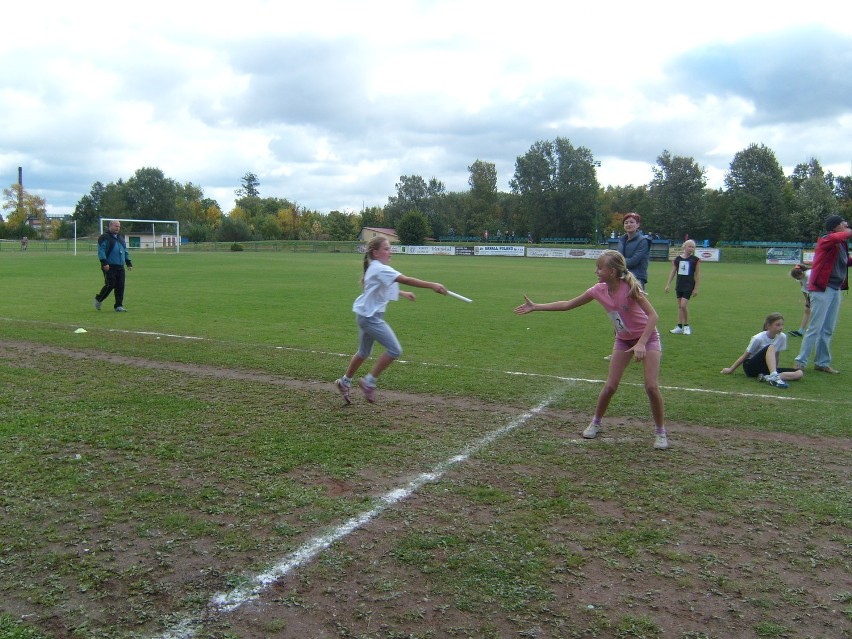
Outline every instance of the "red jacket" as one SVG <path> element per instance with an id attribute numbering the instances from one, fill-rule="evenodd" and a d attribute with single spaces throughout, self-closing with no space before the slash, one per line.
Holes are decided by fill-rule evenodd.
<path id="1" fill-rule="evenodd" d="M 843 250 L 847 257 L 847 266 L 852 265 L 852 259 L 849 258 L 847 242 L 852 233 L 849 228 L 839 232 L 829 233 L 819 238 L 817 242 L 808 289 L 812 291 L 825 291 L 839 251 Z M 848 290 L 848 276 L 841 285 L 841 290 Z"/>

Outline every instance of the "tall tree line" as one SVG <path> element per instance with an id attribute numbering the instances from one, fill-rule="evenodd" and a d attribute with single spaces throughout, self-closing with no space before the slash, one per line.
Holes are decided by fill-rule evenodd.
<path id="1" fill-rule="evenodd" d="M 263 197 L 259 177 L 247 172 L 241 179 L 234 208 L 225 215 L 216 201 L 206 197 L 199 186 L 168 179 L 160 169 L 148 167 L 137 170 L 130 178 L 106 184 L 97 181 L 78 202 L 73 215 L 79 236 L 97 233 L 97 218 L 171 219 L 180 221 L 182 234 L 191 241 L 241 241 L 267 239 L 306 239 L 355 240 L 363 226 L 398 228 L 412 243 L 429 238 L 470 236 L 496 238 L 586 237 L 596 241 L 621 231 L 621 216 L 631 210 L 642 214 L 644 230 L 678 241 L 687 236 L 716 242 L 762 240 L 812 242 L 822 232 L 822 221 L 833 212 L 849 216 L 852 211 L 852 176 L 835 177 L 812 158 L 799 165 L 786 177 L 772 149 L 756 143 L 734 154 L 721 189 L 707 189 L 706 170 L 693 159 L 663 150 L 652 167 L 653 177 L 649 184 L 601 187 L 597 179 L 597 163 L 589 148 L 574 145 L 564 136 L 552 140 L 538 140 L 516 160 L 509 191 L 499 191 L 496 164 L 478 158 L 468 166 L 468 190 L 451 192 L 437 176 L 401 175 L 385 206 L 372 206 L 358 213 L 321 214 L 282 197 Z M 0 224 L 0 236 L 17 237 L 27 232 L 27 220 L 46 215 L 43 199 L 17 192 L 15 185 L 4 191 L 4 222 Z M 41 226 L 56 237 L 68 237 L 73 230 L 70 224 L 45 224 Z"/>

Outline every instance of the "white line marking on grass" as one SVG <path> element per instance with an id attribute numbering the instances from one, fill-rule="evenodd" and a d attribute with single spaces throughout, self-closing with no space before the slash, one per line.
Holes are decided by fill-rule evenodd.
<path id="1" fill-rule="evenodd" d="M 147 331 L 138 331 L 123 329 L 103 329 L 109 332 L 172 338 L 177 339 L 203 341 L 224 344 L 239 344 L 247 346 L 312 354 L 350 358 L 351 354 L 331 352 L 305 348 L 282 346 L 272 346 L 265 344 L 237 343 L 229 340 Z M 507 375 L 534 377 L 563 381 L 596 384 L 602 384 L 606 381 L 602 379 L 577 378 L 548 374 L 523 372 L 519 371 L 500 371 L 493 369 L 485 369 L 455 364 L 438 364 L 426 362 L 416 362 L 409 360 L 397 360 L 397 364 L 409 364 L 444 368 L 451 369 L 481 370 L 489 372 L 500 372 Z M 735 397 L 769 399 L 813 403 L 825 403 L 820 399 L 804 398 L 790 395 L 724 391 L 718 390 L 673 386 L 660 386 L 661 389 L 675 391 L 706 394 L 712 394 Z M 11 318 L 0 318 L 4 321 L 62 326 L 54 323 L 25 320 L 18 320 Z M 622 385 L 635 386 L 643 386 L 643 384 L 632 382 L 622 382 Z"/>
<path id="2" fill-rule="evenodd" d="M 674 386 L 660 386 L 661 389 L 685 392 L 711 394 L 736 397 L 772 399 L 787 401 L 794 401 L 822 403 L 822 400 L 785 395 L 774 395 L 757 393 L 737 392 Z M 486 369 L 492 372 L 501 372 L 507 375 L 538 377 L 562 381 L 595 384 L 603 384 L 607 380 L 601 379 L 578 378 L 547 374 L 522 372 L 518 371 L 494 371 L 494 369 Z M 164 336 L 180 339 L 212 341 L 222 343 L 233 343 L 229 341 L 198 337 L 175 335 L 171 334 L 117 329 L 107 329 L 111 332 L 116 332 L 145 335 Z M 302 348 L 281 346 L 273 346 L 274 349 L 351 358 L 351 354 L 337 353 Z M 464 369 L 483 370 L 475 368 L 454 364 L 437 364 L 426 362 L 417 362 L 399 359 L 396 364 L 409 364 L 457 369 Z M 643 384 L 632 382 L 622 382 L 623 385 L 634 386 L 643 386 Z"/>
<path id="3" fill-rule="evenodd" d="M 380 515 L 388 508 L 409 497 L 427 483 L 438 481 L 455 465 L 465 462 L 470 456 L 483 449 L 499 438 L 518 428 L 545 409 L 555 398 L 550 397 L 504 426 L 489 433 L 464 447 L 461 451 L 435 466 L 431 471 L 422 473 L 403 487 L 393 489 L 378 498 L 378 503 L 372 508 L 356 516 L 325 534 L 313 538 L 266 571 L 253 577 L 247 585 L 235 588 L 227 592 L 215 594 L 208 604 L 206 614 L 227 614 L 255 599 L 272 584 L 310 561 L 333 544 L 365 525 Z M 158 639 L 191 639 L 201 628 L 201 618 L 181 620 Z"/>
<path id="4" fill-rule="evenodd" d="M 687 392 L 722 395 L 724 396 L 772 399 L 794 401 L 824 403 L 824 400 L 784 395 L 773 395 L 757 393 L 737 392 L 708 389 L 660 385 L 660 389 Z M 544 378 L 570 382 L 580 382 L 594 384 L 603 384 L 607 380 L 567 377 L 548 374 L 530 373 L 514 371 L 504 371 L 505 374 L 512 375 Z M 644 385 L 642 383 L 621 381 L 621 385 L 635 386 L 640 387 Z"/>

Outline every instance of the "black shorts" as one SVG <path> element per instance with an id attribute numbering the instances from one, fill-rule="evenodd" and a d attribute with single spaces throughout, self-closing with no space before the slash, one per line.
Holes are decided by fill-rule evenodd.
<path id="1" fill-rule="evenodd" d="M 681 290 L 676 289 L 676 296 L 678 299 L 683 298 L 689 300 L 694 290 L 694 288 L 687 289 Z"/>
<path id="2" fill-rule="evenodd" d="M 766 346 L 743 362 L 743 370 L 748 377 L 757 377 L 762 374 L 767 375 L 771 373 L 766 363 L 766 352 L 769 346 Z"/>

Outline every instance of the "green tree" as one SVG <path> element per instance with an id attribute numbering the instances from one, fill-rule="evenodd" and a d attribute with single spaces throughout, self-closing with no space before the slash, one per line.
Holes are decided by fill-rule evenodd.
<path id="1" fill-rule="evenodd" d="M 559 137 L 553 142 L 537 141 L 525 155 L 517 158 L 514 176 L 510 183 L 513 192 L 521 197 L 521 213 L 536 239 L 548 236 L 592 236 L 595 232 L 595 216 L 599 186 L 596 176 L 593 157 L 590 151 L 583 147 L 573 148 L 568 139 Z"/>
<path id="2" fill-rule="evenodd" d="M 255 228 L 260 238 L 266 240 L 276 240 L 284 238 L 284 231 L 277 216 L 264 213 L 259 216 L 255 221 Z"/>
<path id="3" fill-rule="evenodd" d="M 692 157 L 674 156 L 666 149 L 657 159 L 657 165 L 652 169 L 654 176 L 648 189 L 654 206 L 652 215 L 647 218 L 643 224 L 646 230 L 658 233 L 665 237 L 681 239 L 688 233 L 691 237 L 699 237 L 707 234 L 709 223 L 706 218 L 704 197 L 706 185 L 706 172 Z"/>
<path id="4" fill-rule="evenodd" d="M 385 224 L 394 229 L 399 220 L 407 213 L 414 210 L 419 211 L 426 217 L 435 232 L 440 233 L 441 231 L 438 215 L 441 200 L 445 194 L 445 188 L 442 182 L 433 177 L 427 182 L 420 176 L 413 175 L 408 177 L 404 175 L 396 185 L 397 195 L 389 197 L 388 204 L 384 207 Z"/>
<path id="5" fill-rule="evenodd" d="M 705 237 L 714 245 L 723 237 L 723 230 L 727 225 L 727 221 L 730 214 L 730 199 L 722 189 L 707 189 L 705 193 L 705 206 L 706 216 L 708 223 L 708 229 Z"/>
<path id="6" fill-rule="evenodd" d="M 424 244 L 425 240 L 431 233 L 428 221 L 425 216 L 418 211 L 411 211 L 405 214 L 396 226 L 396 230 L 401 244 L 406 245 L 420 245 Z"/>
<path id="7" fill-rule="evenodd" d="M 786 179 L 773 151 L 764 145 L 751 144 L 748 148 L 736 154 L 725 177 L 725 183 L 730 204 L 729 211 L 723 231 L 724 239 L 752 241 L 783 240 L 791 235 L 789 215 L 785 209 L 784 187 Z"/>
<path id="8" fill-rule="evenodd" d="M 838 201 L 822 167 L 816 159 L 812 158 L 808 163 L 800 164 L 796 166 L 790 179 L 794 191 L 792 223 L 797 233 L 797 241 L 812 242 L 824 232 L 824 220 L 830 215 L 837 213 L 839 209 Z"/>
<path id="9" fill-rule="evenodd" d="M 89 194 L 83 196 L 78 202 L 71 217 L 76 221 L 78 229 L 78 235 L 89 235 L 95 233 L 97 229 L 103 195 L 105 187 L 99 180 L 93 184 Z"/>
<path id="10" fill-rule="evenodd" d="M 363 227 L 384 228 L 384 212 L 382 207 L 366 207 L 361 213 L 361 226 Z"/>
<path id="11" fill-rule="evenodd" d="M 31 219 L 41 230 L 41 236 L 49 236 L 51 232 L 46 215 L 46 202 L 44 198 L 30 193 L 23 189 L 20 184 L 14 183 L 7 189 L 3 189 L 4 201 L 2 206 L 6 220 L 5 225 L 5 231 L 8 237 L 18 237 L 25 236 L 32 237 L 37 234 L 29 223 Z"/>
<path id="12" fill-rule="evenodd" d="M 330 238 L 335 241 L 351 241 L 355 239 L 357 234 L 354 230 L 351 217 L 337 210 L 330 212 L 326 218 L 324 229 Z"/>
<path id="13" fill-rule="evenodd" d="M 214 229 L 208 224 L 196 222 L 197 223 L 191 223 L 185 227 L 181 226 L 181 234 L 187 241 L 196 243 L 205 242 L 210 242 L 214 240 Z"/>
<path id="14" fill-rule="evenodd" d="M 631 211 L 638 212 L 644 220 L 650 219 L 653 206 L 647 185 L 635 186 L 631 185 L 623 186 L 609 186 L 603 189 L 599 189 L 598 202 L 602 223 L 601 230 L 604 239 L 611 237 L 612 233 L 620 236 L 623 232 L 622 220 L 624 214 Z"/>
<path id="15" fill-rule="evenodd" d="M 835 186 L 834 190 L 835 196 L 838 202 L 838 207 L 839 213 L 848 219 L 852 218 L 852 176 L 838 176 L 835 180 Z"/>
<path id="16" fill-rule="evenodd" d="M 505 225 L 500 218 L 498 204 L 497 181 L 496 164 L 482 161 L 477 159 L 473 164 L 468 167 L 469 174 L 468 183 L 470 187 L 469 209 L 471 218 L 470 225 L 475 229 L 477 234 L 487 229 L 501 228 Z"/>
<path id="17" fill-rule="evenodd" d="M 126 217 L 138 219 L 176 219 L 176 207 L 178 191 L 178 184 L 173 180 L 166 177 L 159 168 L 139 168 L 132 177 L 128 179 L 125 185 L 125 197 L 129 208 Z"/>
<path id="18" fill-rule="evenodd" d="M 220 242 L 242 242 L 251 240 L 253 234 L 248 224 L 243 219 L 234 219 L 230 216 L 226 216 L 222 221 L 216 233 L 216 240 Z"/>
<path id="19" fill-rule="evenodd" d="M 234 191 L 238 198 L 250 197 L 251 198 L 259 198 L 259 189 L 260 183 L 258 178 L 253 172 L 248 172 L 241 178 L 242 186 Z"/>

